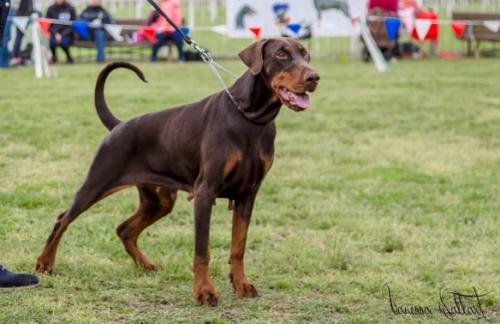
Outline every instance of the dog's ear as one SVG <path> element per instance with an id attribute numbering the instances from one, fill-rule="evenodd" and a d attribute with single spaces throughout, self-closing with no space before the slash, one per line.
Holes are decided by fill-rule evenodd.
<path id="1" fill-rule="evenodd" d="M 263 58 L 264 54 L 263 52 L 264 46 L 270 41 L 267 39 L 261 39 L 261 40 L 254 42 L 239 53 L 240 58 L 250 70 L 253 75 L 257 75 L 261 72 L 263 64 Z"/>

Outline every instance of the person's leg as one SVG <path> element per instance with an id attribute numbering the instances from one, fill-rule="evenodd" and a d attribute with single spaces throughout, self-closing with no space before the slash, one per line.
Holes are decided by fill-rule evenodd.
<path id="1" fill-rule="evenodd" d="M 54 35 L 51 35 L 49 41 L 49 45 L 52 55 L 52 61 L 53 63 L 57 63 L 57 53 L 56 49 L 57 47 L 57 43 L 55 39 Z"/>
<path id="2" fill-rule="evenodd" d="M 3 46 L 3 35 L 5 30 L 7 18 L 10 10 L 10 0 L 0 0 L 0 48 L 4 47 Z"/>
<path id="3" fill-rule="evenodd" d="M 182 62 L 186 61 L 185 60 L 185 56 L 183 48 L 184 42 L 183 38 L 179 32 L 178 34 L 177 30 L 172 36 L 172 38 L 175 42 L 178 52 L 179 61 Z"/>
<path id="4" fill-rule="evenodd" d="M 33 287 L 39 285 L 39 280 L 36 276 L 28 274 L 20 274 L 12 272 L 8 270 L 1 265 L 0 266 L 0 289 L 11 288 Z"/>
<path id="5" fill-rule="evenodd" d="M 20 61 L 18 62 L 20 63 L 21 52 L 21 48 L 22 40 L 24 35 L 22 31 L 18 28 L 16 28 L 16 35 L 13 48 L 13 58 L 14 58 Z"/>
<path id="6" fill-rule="evenodd" d="M 96 61 L 101 63 L 106 61 L 105 60 L 105 45 L 107 36 L 107 32 L 103 29 L 94 29 L 93 39 L 95 43 L 97 51 L 97 54 Z"/>
<path id="7" fill-rule="evenodd" d="M 1 22 L 4 27 L 3 33 L 0 36 L 2 40 L 3 47 L 0 48 L 0 67 L 9 67 L 10 63 L 10 53 L 8 47 L 10 41 L 11 35 L 11 29 L 12 19 L 15 15 L 15 10 L 10 9 L 10 2 L 3 0 L 5 4 L 2 3 L 3 6 L 1 16 L 2 14 L 1 20 L 5 22 Z"/>
<path id="8" fill-rule="evenodd" d="M 63 36 L 61 40 L 60 44 L 59 44 L 65 53 L 67 58 L 67 63 L 71 64 L 72 63 L 74 62 L 70 52 L 70 47 L 72 44 L 72 37 L 70 36 Z"/>
<path id="9" fill-rule="evenodd" d="M 156 62 L 157 58 L 158 50 L 163 46 L 166 44 L 166 37 L 164 33 L 157 33 L 156 36 L 157 42 L 154 44 L 152 46 L 151 58 L 151 62 Z"/>

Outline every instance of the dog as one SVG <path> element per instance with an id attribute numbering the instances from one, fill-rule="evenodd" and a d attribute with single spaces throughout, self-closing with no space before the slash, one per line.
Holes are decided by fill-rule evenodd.
<path id="1" fill-rule="evenodd" d="M 322 12 L 323 11 L 331 9 L 336 9 L 342 12 L 347 18 L 351 18 L 350 5 L 348 1 L 346 0 L 314 0 L 314 5 L 317 11 L 317 15 L 319 20 L 321 20 Z"/>
<path id="2" fill-rule="evenodd" d="M 256 12 L 253 8 L 248 5 L 244 5 L 238 12 L 236 16 L 236 29 L 245 29 L 245 17 L 248 16 L 252 16 L 256 14 Z"/>
<path id="3" fill-rule="evenodd" d="M 104 86 L 109 73 L 118 68 L 130 69 L 144 82 L 144 74 L 134 65 L 122 62 L 112 63 L 104 68 L 97 79 L 95 91 L 95 105 L 100 120 L 110 131 L 97 151 L 87 176 L 68 209 L 59 215 L 56 223 L 36 263 L 36 271 L 49 273 L 53 270 L 57 248 L 63 234 L 71 223 L 83 212 L 100 200 L 122 189 L 133 186 L 138 188 L 140 205 L 132 216 L 117 227 L 116 231 L 126 250 L 138 265 L 151 270 L 156 268 L 137 247 L 137 240 L 142 231 L 172 211 L 178 190 L 185 190 L 194 201 L 195 233 L 195 253 L 193 263 L 194 281 L 193 296 L 195 303 L 216 306 L 219 296 L 213 285 L 209 271 L 209 229 L 212 206 L 217 198 L 228 198 L 232 212 L 232 244 L 229 258 L 231 283 L 238 297 L 257 297 L 257 291 L 245 275 L 243 263 L 248 229 L 256 196 L 262 181 L 272 165 L 276 132 L 275 120 L 283 104 L 296 111 L 302 111 L 310 107 L 309 93 L 316 89 L 320 77 L 309 64 L 310 54 L 296 39 L 287 38 L 258 40 L 240 52 L 239 56 L 248 69 L 229 89 L 235 101 L 223 90 L 200 101 L 175 108 L 146 114 L 126 121 L 120 121 L 110 112 L 104 97 Z"/>

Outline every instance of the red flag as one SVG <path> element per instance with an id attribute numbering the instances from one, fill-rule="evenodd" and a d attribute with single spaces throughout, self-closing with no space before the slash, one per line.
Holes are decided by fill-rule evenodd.
<path id="1" fill-rule="evenodd" d="M 260 27 L 250 27 L 249 29 L 250 31 L 255 37 L 257 40 L 260 37 L 261 29 Z"/>
<path id="2" fill-rule="evenodd" d="M 44 37 L 48 37 L 50 36 L 49 29 L 51 25 L 52 24 L 50 20 L 42 18 L 39 18 L 38 21 L 39 26 L 42 33 Z"/>
<path id="3" fill-rule="evenodd" d="M 413 29 L 411 36 L 414 39 L 420 41 L 426 40 L 430 40 L 438 42 L 439 26 L 437 22 L 438 18 L 439 18 L 437 14 L 431 11 L 422 11 L 417 14 L 416 19 L 419 19 L 421 23 L 424 19 L 429 19 L 431 23 L 425 35 L 419 35 L 416 26 Z M 421 37 L 418 36 L 423 36 Z"/>
<path id="4" fill-rule="evenodd" d="M 452 21 L 451 26 L 452 29 L 456 37 L 457 38 L 461 38 L 463 35 L 465 30 L 466 24 L 464 21 Z"/>
<path id="5" fill-rule="evenodd" d="M 143 33 L 143 34 L 146 39 L 153 44 L 155 44 L 157 41 L 156 36 L 156 32 L 154 28 L 150 27 L 141 27 L 139 31 Z"/>

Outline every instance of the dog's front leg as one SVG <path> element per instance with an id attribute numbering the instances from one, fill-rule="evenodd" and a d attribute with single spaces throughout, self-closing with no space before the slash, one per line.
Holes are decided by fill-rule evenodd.
<path id="1" fill-rule="evenodd" d="M 229 276 L 235 292 L 240 297 L 254 297 L 258 296 L 256 288 L 247 280 L 244 270 L 244 256 L 248 229 L 252 213 L 253 206 L 255 198 L 255 194 L 251 194 L 244 197 L 244 198 L 236 200 L 233 210 L 232 241 L 231 252 L 229 260 L 231 270 Z"/>
<path id="2" fill-rule="evenodd" d="M 196 192 L 194 205 L 195 207 L 195 254 L 193 263 L 194 279 L 194 285 L 193 298 L 197 304 L 216 306 L 218 302 L 219 295 L 213 286 L 209 271 L 209 262 L 210 258 L 209 251 L 209 231 L 212 206 L 216 196 L 204 190 Z"/>

